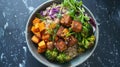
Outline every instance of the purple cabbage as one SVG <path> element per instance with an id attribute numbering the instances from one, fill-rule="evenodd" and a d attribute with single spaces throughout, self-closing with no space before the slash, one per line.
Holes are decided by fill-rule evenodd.
<path id="1" fill-rule="evenodd" d="M 51 19 L 52 19 L 56 18 L 56 14 L 60 11 L 60 6 L 58 6 L 58 7 L 50 9 L 43 11 L 40 12 L 41 17 L 42 16 L 46 16 L 47 15 L 51 17 Z"/>
<path id="2" fill-rule="evenodd" d="M 60 11 L 60 8 L 52 8 L 49 13 L 49 15 L 52 19 L 56 17 L 56 15 L 54 15 Z"/>
<path id="3" fill-rule="evenodd" d="M 40 15 L 43 16 L 44 16 L 43 13 L 43 11 L 40 11 Z"/>
<path id="4" fill-rule="evenodd" d="M 90 18 L 89 23 L 90 21 L 90 24 L 96 28 L 96 26 L 95 22 L 93 18 Z"/>

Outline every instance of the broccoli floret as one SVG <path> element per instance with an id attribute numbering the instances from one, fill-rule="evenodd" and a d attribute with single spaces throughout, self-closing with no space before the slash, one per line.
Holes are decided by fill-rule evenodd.
<path id="1" fill-rule="evenodd" d="M 64 53 L 60 53 L 57 57 L 57 61 L 61 63 L 63 63 L 70 60 L 71 59 L 70 56 L 69 56 Z"/>
<path id="2" fill-rule="evenodd" d="M 83 47 L 87 49 L 93 46 L 95 41 L 95 36 L 93 35 L 87 38 L 83 38 L 82 43 L 82 45 L 85 46 Z"/>
<path id="3" fill-rule="evenodd" d="M 46 58 L 50 60 L 51 59 L 52 51 L 48 50 L 45 52 L 45 56 L 48 57 Z"/>
<path id="4" fill-rule="evenodd" d="M 77 51 L 80 55 L 81 54 L 86 50 L 84 48 L 80 47 L 78 47 Z"/>
<path id="5" fill-rule="evenodd" d="M 92 42 L 96 41 L 95 40 L 95 36 L 93 35 L 87 38 L 87 39 Z"/>
<path id="6" fill-rule="evenodd" d="M 57 61 L 61 63 L 63 63 L 70 60 L 71 59 L 69 55 L 68 57 L 65 53 L 59 53 L 58 55 L 58 52 L 56 48 L 52 49 L 54 50 L 47 50 L 45 53 L 46 58 L 51 61 Z"/>
<path id="7" fill-rule="evenodd" d="M 92 35 L 93 33 L 93 29 L 91 25 L 92 24 L 90 24 L 87 22 L 83 23 L 83 25 L 81 35 L 84 37 L 88 37 Z"/>
<path id="8" fill-rule="evenodd" d="M 47 50 L 45 53 L 45 57 L 46 56 L 48 60 L 54 61 L 56 58 L 58 54 L 58 51 L 55 49 L 51 50 Z"/>

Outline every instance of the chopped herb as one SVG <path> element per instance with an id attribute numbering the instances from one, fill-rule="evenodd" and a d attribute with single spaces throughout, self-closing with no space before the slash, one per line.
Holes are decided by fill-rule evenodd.
<path id="1" fill-rule="evenodd" d="M 42 21 L 47 19 L 39 14 L 41 13 L 36 13 L 36 17 L 42 20 Z"/>
<path id="2" fill-rule="evenodd" d="M 53 36 L 52 40 L 54 41 L 56 36 L 56 34 L 60 26 L 61 25 L 57 24 L 55 29 L 53 30 L 53 34 L 52 38 Z"/>

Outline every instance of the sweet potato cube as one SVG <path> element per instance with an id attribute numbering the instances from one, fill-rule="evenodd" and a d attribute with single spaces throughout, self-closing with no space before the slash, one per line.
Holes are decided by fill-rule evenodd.
<path id="1" fill-rule="evenodd" d="M 35 33 L 34 33 L 40 40 L 41 38 L 41 33 L 39 32 Z"/>
<path id="2" fill-rule="evenodd" d="M 40 40 L 39 39 L 37 36 L 33 35 L 31 39 L 33 42 L 37 44 L 37 42 L 38 44 Z"/>
<path id="3" fill-rule="evenodd" d="M 38 32 L 39 32 L 39 28 L 35 28 L 35 26 L 32 26 L 31 30 L 34 34 Z"/>
<path id="4" fill-rule="evenodd" d="M 33 26 L 36 26 L 34 27 L 39 29 L 40 23 L 37 23 Z"/>
<path id="5" fill-rule="evenodd" d="M 50 37 L 50 35 L 48 34 L 44 34 L 43 33 L 42 38 L 44 41 L 48 41 Z"/>
<path id="6" fill-rule="evenodd" d="M 45 29 L 45 23 L 43 22 L 41 22 L 39 26 L 40 31 L 46 30 Z"/>
<path id="7" fill-rule="evenodd" d="M 42 53 L 46 51 L 46 49 L 38 47 L 38 51 L 37 49 L 38 53 Z"/>
<path id="8" fill-rule="evenodd" d="M 41 48 L 45 49 L 46 47 L 46 45 L 44 41 L 42 41 L 38 43 L 38 46 Z"/>
<path id="9" fill-rule="evenodd" d="M 34 21 L 33 19 L 33 24 L 40 23 L 41 22 L 39 18 L 35 17 Z"/>

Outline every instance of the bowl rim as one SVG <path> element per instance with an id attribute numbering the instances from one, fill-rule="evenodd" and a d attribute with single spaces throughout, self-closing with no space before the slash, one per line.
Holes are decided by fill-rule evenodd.
<path id="1" fill-rule="evenodd" d="M 28 28 L 30 21 L 30 20 L 35 13 L 37 11 L 45 4 L 50 2 L 54 0 L 49 0 L 47 1 L 46 1 L 38 6 L 36 9 L 34 9 L 28 19 L 26 26 L 25 32 L 25 36 L 28 48 L 33 57 L 34 57 L 41 63 L 47 66 L 54 67 L 54 65 L 52 64 L 50 65 L 46 63 L 41 60 L 39 60 L 41 59 L 36 56 L 38 55 L 35 55 L 30 46 L 30 43 L 29 43 L 27 38 L 29 37 L 27 36 L 28 34 L 27 30 L 28 32 Z M 81 64 L 87 60 L 89 57 L 90 59 L 91 54 L 92 55 L 96 48 L 98 44 L 99 35 L 99 31 L 98 24 L 92 12 L 83 4 L 83 6 L 88 12 L 92 17 L 94 20 L 96 24 L 96 35 L 97 33 L 96 37 L 96 41 L 94 46 L 91 51 L 85 59 L 85 60 L 82 61 L 73 65 L 73 66 L 77 66 Z"/>

